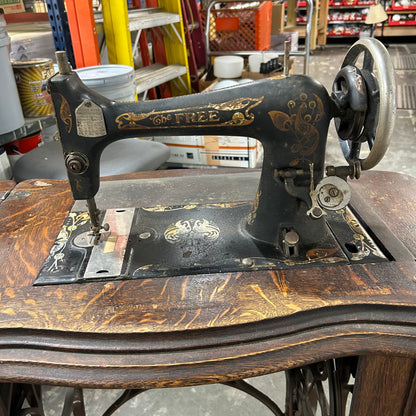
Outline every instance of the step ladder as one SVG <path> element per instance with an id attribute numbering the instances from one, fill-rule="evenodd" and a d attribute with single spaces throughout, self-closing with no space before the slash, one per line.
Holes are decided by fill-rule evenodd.
<path id="1" fill-rule="evenodd" d="M 200 70 L 205 69 L 206 65 L 205 43 L 204 32 L 198 7 L 196 0 L 181 0 L 184 22 L 186 40 L 188 52 L 188 61 L 191 78 L 191 83 L 193 91 L 199 91 L 199 86 Z"/>
<path id="2" fill-rule="evenodd" d="M 175 78 L 182 80 L 181 76 L 186 74 L 187 70 L 185 66 L 175 64 L 167 66 L 159 63 L 156 63 L 140 68 L 134 72 L 134 78 L 136 86 L 136 93 L 139 95 L 143 93 L 142 99 L 145 100 L 147 97 L 147 91 L 150 89 L 169 81 L 175 80 Z M 182 86 L 186 89 L 186 84 Z"/>
<path id="3" fill-rule="evenodd" d="M 172 95 L 182 95 L 191 93 L 191 88 L 188 62 L 180 0 L 159 1 L 159 8 L 138 9 L 131 11 L 127 11 L 127 4 L 125 0 L 103 0 L 102 4 L 103 12 L 103 21 L 109 59 L 110 63 L 134 66 L 134 57 L 137 56 L 140 37 L 143 30 L 157 28 L 161 29 L 165 46 L 167 66 L 165 67 L 159 64 L 146 69 L 142 67 L 135 75 L 135 80 L 137 84 L 137 94 L 146 93 L 143 89 L 146 85 L 145 76 L 149 78 L 148 89 L 166 82 L 171 81 Z M 136 32 L 135 39 L 132 46 L 131 37 L 131 32 Z"/>

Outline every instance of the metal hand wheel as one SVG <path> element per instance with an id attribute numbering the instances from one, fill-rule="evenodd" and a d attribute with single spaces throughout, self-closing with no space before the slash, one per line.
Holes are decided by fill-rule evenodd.
<path id="1" fill-rule="evenodd" d="M 339 113 L 335 119 L 335 125 L 339 138 L 342 150 L 347 161 L 352 165 L 359 165 L 358 169 L 367 170 L 375 166 L 383 157 L 389 145 L 394 126 L 396 110 L 396 87 L 394 69 L 389 55 L 383 44 L 374 38 L 360 39 L 350 48 L 345 57 L 340 71 L 337 75 L 333 84 L 332 96 L 338 106 Z M 361 147 L 365 142 L 368 146 L 370 151 L 366 158 L 360 158 Z M 361 62 L 361 57 L 363 58 L 359 68 L 358 62 Z"/>

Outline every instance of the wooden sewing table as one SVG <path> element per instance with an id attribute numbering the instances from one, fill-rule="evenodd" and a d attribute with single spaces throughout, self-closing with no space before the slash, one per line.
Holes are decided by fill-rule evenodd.
<path id="1" fill-rule="evenodd" d="M 359 356 L 351 408 L 351 415 L 411 416 L 416 414 L 416 178 L 385 172 L 365 172 L 360 180 L 352 183 L 352 205 L 395 259 L 384 263 L 316 266 L 305 270 L 297 268 L 280 271 L 265 271 L 203 275 L 59 285 L 33 286 L 34 281 L 69 211 L 74 203 L 67 181 L 33 180 L 20 183 L 0 182 L 2 199 L 0 206 L 0 253 L 2 272 L 0 284 L 0 376 L 3 386 L 45 384 L 98 388 L 144 389 L 185 386 L 225 382 L 291 369 L 336 358 Z M 136 205 L 145 206 L 203 199 L 215 201 L 233 194 L 252 200 L 257 189 L 258 172 L 219 169 L 202 171 L 186 170 L 160 171 L 136 174 L 124 180 L 102 182 L 97 202 L 99 207 Z"/>

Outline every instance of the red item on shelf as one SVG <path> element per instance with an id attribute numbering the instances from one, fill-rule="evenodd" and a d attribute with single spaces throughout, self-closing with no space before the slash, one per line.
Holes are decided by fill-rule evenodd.
<path id="1" fill-rule="evenodd" d="M 416 4 L 415 2 L 411 2 L 411 4 L 404 5 L 397 1 L 393 0 L 391 8 L 391 10 L 396 10 L 400 11 L 405 10 L 416 10 Z"/>
<path id="2" fill-rule="evenodd" d="M 221 51 L 268 50 L 270 46 L 272 3 L 271 1 L 266 1 L 255 7 L 249 7 L 241 9 L 234 9 L 230 7 L 226 7 L 219 9 L 211 9 L 211 15 L 209 33 L 211 51 Z M 206 20 L 206 14 L 203 10 L 200 15 L 204 25 Z"/>
<path id="3" fill-rule="evenodd" d="M 389 16 L 388 25 L 391 26 L 412 26 L 416 25 L 416 14 L 412 14 L 407 16 L 406 15 L 402 15 L 400 20 L 395 20 L 394 18 L 394 14 L 393 16 Z"/>

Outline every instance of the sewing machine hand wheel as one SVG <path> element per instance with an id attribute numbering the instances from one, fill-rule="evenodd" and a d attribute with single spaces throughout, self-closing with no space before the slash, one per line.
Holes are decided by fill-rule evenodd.
<path id="1" fill-rule="evenodd" d="M 383 44 L 374 38 L 358 40 L 348 51 L 340 70 L 334 81 L 332 96 L 339 108 L 341 114 L 335 118 L 335 125 L 339 138 L 342 150 L 346 159 L 350 165 L 355 165 L 361 170 L 368 170 L 375 166 L 383 157 L 388 147 L 393 129 L 396 109 L 396 90 L 393 66 L 388 53 Z M 360 159 L 361 147 L 364 142 L 368 144 L 370 151 L 366 158 Z M 359 68 L 358 62 L 362 62 Z"/>

